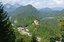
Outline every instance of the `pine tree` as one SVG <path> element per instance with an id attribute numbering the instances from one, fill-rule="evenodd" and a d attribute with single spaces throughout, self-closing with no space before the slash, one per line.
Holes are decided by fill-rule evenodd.
<path id="1" fill-rule="evenodd" d="M 8 14 L 5 10 L 4 12 L 4 7 L 2 3 L 0 1 L 0 42 L 15 42 L 15 36 L 14 31 L 9 20 L 9 17 L 6 15 Z"/>

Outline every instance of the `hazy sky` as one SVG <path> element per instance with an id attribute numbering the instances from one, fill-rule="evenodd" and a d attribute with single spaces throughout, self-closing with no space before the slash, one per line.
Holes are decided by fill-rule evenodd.
<path id="1" fill-rule="evenodd" d="M 15 4 L 25 5 L 30 4 L 37 8 L 41 8 L 48 7 L 52 8 L 55 7 L 64 7 L 64 0 L 1 0 L 4 4 L 8 4 L 7 3 L 14 5 Z"/>

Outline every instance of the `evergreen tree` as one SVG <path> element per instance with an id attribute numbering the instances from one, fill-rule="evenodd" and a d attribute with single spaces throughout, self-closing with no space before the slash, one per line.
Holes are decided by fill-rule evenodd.
<path id="1" fill-rule="evenodd" d="M 0 1 L 0 42 L 15 42 L 15 36 L 14 31 L 9 20 L 9 16 L 8 18 L 7 13 L 8 12 L 4 11 L 4 7 L 2 3 Z"/>

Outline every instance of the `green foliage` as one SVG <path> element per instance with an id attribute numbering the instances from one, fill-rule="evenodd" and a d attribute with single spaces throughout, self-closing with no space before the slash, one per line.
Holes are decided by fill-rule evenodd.
<path id="1" fill-rule="evenodd" d="M 58 20 L 59 20 L 58 24 L 59 23 L 61 34 L 62 38 L 62 42 L 64 42 L 64 18 L 63 17 L 59 17 Z"/>
<path id="2" fill-rule="evenodd" d="M 36 35 L 41 37 L 41 39 L 44 39 L 40 42 L 50 42 L 50 38 L 53 36 L 54 37 L 55 36 L 59 36 L 61 34 L 60 29 L 58 25 L 58 24 L 57 20 L 42 20 L 41 22 L 40 20 L 39 26 L 32 25 L 32 24 L 28 26 L 27 27 L 31 33 L 35 33 Z M 37 29 L 37 30 L 36 31 L 36 29 Z"/>
<path id="3" fill-rule="evenodd" d="M 15 42 L 30 42 L 31 41 L 31 37 L 30 37 L 26 35 L 20 34 L 20 33 L 15 27 L 14 32 L 15 30 L 15 35 L 16 37 Z"/>
<path id="4" fill-rule="evenodd" d="M 39 23 L 40 21 L 39 26 L 37 26 L 31 23 L 34 23 L 32 22 L 29 23 L 31 24 L 26 27 L 29 29 L 30 33 L 34 33 L 37 34 L 36 35 L 35 37 L 34 34 L 33 35 L 32 37 L 31 37 L 31 42 L 35 42 L 34 41 L 36 42 L 36 37 L 37 36 L 40 36 L 42 40 L 40 41 L 43 42 L 55 42 L 55 41 L 60 39 L 58 39 L 61 35 L 62 37 L 62 35 L 64 32 L 64 31 L 61 31 L 59 24 L 61 23 L 57 21 L 57 18 L 53 20 L 47 20 L 49 19 L 45 20 L 39 21 Z M 26 41 L 26 40 L 29 42 L 30 40 L 27 40 L 26 37 L 25 37 L 24 41 Z M 28 18 L 24 21 L 29 20 L 27 22 L 30 20 Z M 31 21 L 35 21 L 33 20 L 35 19 L 31 20 Z M 63 38 L 62 41 L 64 40 Z M 23 36 L 23 38 L 24 38 L 24 37 Z M 35 39 L 34 40 L 34 38 L 35 38 Z"/>
<path id="5" fill-rule="evenodd" d="M 50 39 L 50 42 L 55 42 L 55 40 L 52 36 Z"/>
<path id="6" fill-rule="evenodd" d="M 13 18 L 14 21 L 17 20 L 17 23 L 14 24 L 17 26 L 21 26 L 25 27 L 31 25 L 33 21 L 33 20 L 37 19 L 36 16 L 30 15 L 32 16 L 28 16 L 22 15 L 24 16 L 20 15 L 18 17 L 18 15 Z"/>
<path id="7" fill-rule="evenodd" d="M 14 29 L 15 35 L 16 37 L 15 42 L 19 42 L 23 41 L 23 37 L 22 39 L 21 35 L 16 28 Z"/>
<path id="8" fill-rule="evenodd" d="M 31 42 L 38 42 L 37 39 L 36 35 L 33 34 L 32 37 Z"/>
<path id="9" fill-rule="evenodd" d="M 7 18 L 7 13 L 8 12 L 4 11 L 4 8 L 1 2 L 0 3 L 0 42 L 15 42 L 15 36 L 14 31 L 12 27 L 8 17 Z"/>
<path id="10" fill-rule="evenodd" d="M 55 38 L 50 38 L 50 42 L 60 41 L 61 39 L 61 42 L 64 42 L 64 25 L 63 27 L 64 23 L 64 18 L 63 17 L 59 17 L 57 18 L 58 22 L 58 27 L 60 28 L 59 31 L 60 31 L 59 34 L 61 35 L 57 35 L 53 37 Z"/>
<path id="11" fill-rule="evenodd" d="M 62 36 L 62 39 L 63 37 L 62 42 L 64 42 L 64 33 Z"/>
<path id="12" fill-rule="evenodd" d="M 23 27 L 27 27 L 29 29 L 30 33 L 35 33 L 36 34 L 36 36 L 33 34 L 32 38 L 30 37 L 27 39 L 28 36 L 22 35 L 20 34 L 20 37 L 19 34 L 16 34 L 17 37 L 16 37 L 17 39 L 16 40 L 20 40 L 16 42 L 21 42 L 22 40 L 23 42 L 30 42 L 30 38 L 31 38 L 31 42 L 36 42 L 36 36 L 40 36 L 42 40 L 41 40 L 41 42 L 55 42 L 55 40 L 58 40 L 59 36 L 62 36 L 63 37 L 62 42 L 64 40 L 64 37 L 61 35 L 64 34 L 64 25 L 63 25 L 64 24 L 64 19 L 62 19 L 57 21 L 58 18 L 57 18 L 57 16 L 62 16 L 64 14 L 63 12 L 56 11 L 56 12 L 49 12 L 49 13 L 40 13 L 35 8 L 29 5 L 29 6 L 26 6 L 27 7 L 21 8 L 21 9 L 19 8 L 19 9 L 17 9 L 17 11 L 16 10 L 14 14 L 17 14 L 13 16 L 13 21 L 17 20 L 17 23 L 15 23 L 15 26 L 23 26 Z M 40 20 L 39 22 L 41 22 L 39 23 L 39 26 L 36 26 L 32 24 L 35 19 L 39 19 Z M 54 17 L 54 19 L 44 19 L 44 20 L 42 20 L 42 17 Z M 59 23 L 58 21 L 60 21 Z M 61 26 L 59 26 L 60 24 Z M 63 20 L 63 21 L 60 20 Z M 23 39 L 21 40 L 21 39 Z M 27 11 L 28 10 L 28 11 Z M 61 15 L 60 14 L 61 14 Z M 41 19 L 41 20 L 40 19 Z M 29 40 L 28 40 L 29 39 Z"/>
<path id="13" fill-rule="evenodd" d="M 32 23 L 34 19 L 38 19 L 39 17 L 39 13 L 38 15 L 39 11 L 37 11 L 37 9 L 30 5 L 28 5 L 22 8 L 20 7 L 14 12 L 12 13 L 16 14 L 12 17 L 13 19 L 12 18 L 13 21 L 17 20 L 16 26 L 20 26 L 18 25 L 23 26 L 25 27 L 27 25 L 31 25 L 31 23 Z M 28 11 L 27 12 L 27 10 L 28 10 Z"/>

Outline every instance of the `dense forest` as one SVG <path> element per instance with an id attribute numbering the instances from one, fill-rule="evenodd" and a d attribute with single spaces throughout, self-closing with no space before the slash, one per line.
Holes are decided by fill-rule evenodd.
<path id="1" fill-rule="evenodd" d="M 41 10 L 42 11 L 38 10 L 32 6 L 30 5 L 20 7 L 16 9 L 12 12 L 7 12 L 4 7 L 5 7 L 0 1 L 0 42 L 64 42 L 64 19 L 63 14 L 64 16 L 64 10 L 60 11 L 49 11 L 49 9 L 47 13 L 45 9 L 45 11 Z"/>

